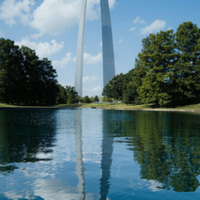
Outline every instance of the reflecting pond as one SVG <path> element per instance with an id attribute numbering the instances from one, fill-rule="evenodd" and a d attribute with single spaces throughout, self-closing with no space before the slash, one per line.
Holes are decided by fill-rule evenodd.
<path id="1" fill-rule="evenodd" d="M 16 109 L 0 110 L 0 200 L 44 199 L 49 200 L 124 200 L 149 200 L 200 199 L 200 114 L 194 113 L 168 112 L 128 111 L 120 111 L 85 108 L 71 108 L 69 109 Z"/>

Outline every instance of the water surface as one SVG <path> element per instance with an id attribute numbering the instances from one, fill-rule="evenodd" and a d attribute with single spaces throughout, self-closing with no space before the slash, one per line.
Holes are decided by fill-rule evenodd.
<path id="1" fill-rule="evenodd" d="M 9 199 L 18 200 L 26 199 L 65 200 L 94 200 L 98 199 L 123 200 L 135 199 L 140 200 L 172 200 L 199 199 L 200 193 L 200 114 L 190 113 L 166 112 L 122 111 L 103 110 L 86 108 L 82 109 L 74 109 L 28 109 L 0 110 L 0 200 Z"/>

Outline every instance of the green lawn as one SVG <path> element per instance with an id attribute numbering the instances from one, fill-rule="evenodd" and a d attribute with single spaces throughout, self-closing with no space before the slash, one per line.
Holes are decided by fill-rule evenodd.
<path id="1" fill-rule="evenodd" d="M 6 104 L 4 103 L 0 103 L 0 108 L 3 107 L 18 107 L 18 106 Z"/>
<path id="2" fill-rule="evenodd" d="M 200 102 L 199 104 L 195 104 L 184 106 L 177 107 L 176 109 L 189 109 L 200 110 Z"/>
<path id="3" fill-rule="evenodd" d="M 104 108 L 114 108 L 118 109 L 116 108 L 121 109 L 138 109 L 149 108 L 152 106 L 148 105 L 135 105 L 120 103 L 91 103 L 89 104 L 81 104 L 81 107 L 89 107 Z"/>
<path id="4" fill-rule="evenodd" d="M 174 108 L 163 107 L 161 108 L 156 108 L 151 104 L 134 105 L 130 104 L 118 103 L 95 103 L 83 104 L 79 104 L 71 105 L 63 104 L 52 106 L 19 106 L 0 103 L 0 108 L 59 108 L 78 107 L 90 107 L 103 109 L 107 109 L 132 110 L 153 110 L 174 111 L 172 110 L 177 111 L 179 110 L 184 111 L 199 111 L 200 113 L 200 104 L 194 104 L 185 106 L 181 106 Z"/>
<path id="5" fill-rule="evenodd" d="M 129 104 L 117 103 L 93 103 L 89 104 L 82 104 L 81 107 L 92 107 L 108 109 L 120 109 L 143 110 L 176 110 L 193 110 L 200 111 L 200 104 L 196 104 L 184 106 L 175 107 L 175 108 L 164 107 L 160 108 L 156 108 L 151 104 L 133 105 Z"/>

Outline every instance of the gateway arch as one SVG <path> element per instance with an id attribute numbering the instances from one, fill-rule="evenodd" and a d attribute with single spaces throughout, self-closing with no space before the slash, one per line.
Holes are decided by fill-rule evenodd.
<path id="1" fill-rule="evenodd" d="M 115 67 L 114 58 L 113 43 L 112 32 L 110 14 L 108 0 L 100 0 L 101 10 L 101 14 L 102 34 L 102 41 L 103 61 L 103 88 L 115 75 Z M 82 89 L 83 69 L 83 63 L 84 43 L 84 38 L 85 20 L 86 14 L 87 0 L 83 0 L 82 5 L 80 20 L 78 37 L 77 48 L 76 70 L 75 73 L 75 88 L 79 95 L 80 96 L 82 96 Z"/>

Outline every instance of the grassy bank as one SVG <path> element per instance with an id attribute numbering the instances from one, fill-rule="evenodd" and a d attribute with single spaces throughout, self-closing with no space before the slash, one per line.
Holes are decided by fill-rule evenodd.
<path id="1" fill-rule="evenodd" d="M 200 104 L 196 104 L 184 106 L 181 106 L 173 108 L 164 107 L 160 108 L 156 108 L 151 104 L 133 105 L 129 104 L 117 103 L 92 103 L 90 104 L 82 104 L 81 107 L 90 107 L 104 109 L 108 109 L 125 110 L 141 110 L 158 111 L 193 111 L 200 112 Z"/>
<path id="2" fill-rule="evenodd" d="M 95 103 L 83 104 L 71 105 L 63 104 L 52 106 L 19 106 L 0 103 L 0 109 L 3 108 L 49 108 L 54 109 L 65 108 L 76 107 L 80 107 L 85 108 L 83 107 L 95 108 L 104 109 L 123 110 L 133 110 L 160 111 L 185 111 L 196 112 L 200 112 L 200 104 L 194 104 L 185 106 L 181 106 L 173 108 L 164 107 L 160 108 L 156 108 L 151 104 L 134 105 L 130 104 L 116 103 Z"/>
<path id="3" fill-rule="evenodd" d="M 6 104 L 4 103 L 0 103 L 0 108 L 5 108 L 3 107 L 7 108 L 11 108 L 14 107 L 12 108 L 18 107 L 18 106 Z"/>
<path id="4" fill-rule="evenodd" d="M 25 106 L 17 105 L 13 105 L 2 103 L 0 103 L 0 109 L 3 108 L 57 108 L 64 107 L 68 106 L 65 104 L 61 105 L 49 106 Z"/>
<path id="5" fill-rule="evenodd" d="M 100 108 L 104 109 L 105 108 L 110 109 L 114 108 L 112 109 L 140 109 L 151 108 L 151 105 L 135 105 L 120 103 L 91 103 L 89 104 L 81 104 L 81 107 L 93 107 Z"/>
<path id="6" fill-rule="evenodd" d="M 51 106 L 25 106 L 17 105 L 13 105 L 2 103 L 0 103 L 0 109 L 4 109 L 9 108 L 9 109 L 16 108 L 26 108 L 31 109 L 29 108 L 33 109 L 31 108 L 35 109 L 34 108 L 38 109 L 42 108 L 40 109 L 53 109 L 66 108 L 77 107 L 81 107 L 81 103 L 80 105 L 78 104 L 76 105 L 72 104 L 74 105 L 62 104 Z"/>

